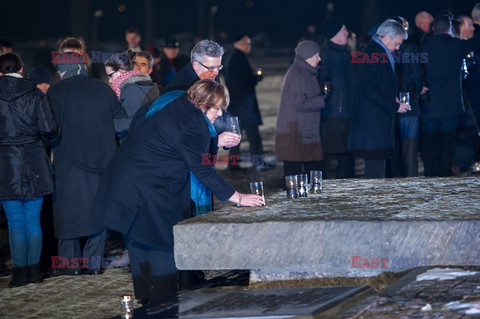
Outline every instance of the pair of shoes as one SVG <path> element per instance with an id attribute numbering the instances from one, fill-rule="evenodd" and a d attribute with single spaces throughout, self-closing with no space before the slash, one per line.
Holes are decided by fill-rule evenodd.
<path id="1" fill-rule="evenodd" d="M 28 282 L 31 283 L 42 283 L 43 281 L 42 273 L 41 273 L 39 264 L 34 264 L 36 265 L 29 265 L 28 268 Z"/>
<path id="2" fill-rule="evenodd" d="M 28 269 L 27 265 L 22 267 L 14 267 L 13 269 L 13 273 L 12 278 L 8 285 L 9 288 L 11 288 L 23 286 L 28 284 L 29 283 L 28 278 Z"/>
<path id="3" fill-rule="evenodd" d="M 82 274 L 89 275 L 100 275 L 104 273 L 103 269 L 83 269 L 83 270 Z"/>

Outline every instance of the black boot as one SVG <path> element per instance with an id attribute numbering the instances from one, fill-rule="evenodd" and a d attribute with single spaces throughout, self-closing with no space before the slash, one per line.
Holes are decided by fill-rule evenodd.
<path id="1" fill-rule="evenodd" d="M 28 268 L 29 267 L 26 266 L 22 267 L 14 267 L 13 269 L 13 273 L 11 281 L 9 283 L 8 287 L 11 288 L 23 286 L 28 284 Z"/>
<path id="2" fill-rule="evenodd" d="M 42 274 L 40 270 L 40 265 L 38 264 L 34 264 L 36 265 L 29 265 L 28 268 L 28 282 L 31 283 L 39 283 L 43 282 L 43 279 Z"/>

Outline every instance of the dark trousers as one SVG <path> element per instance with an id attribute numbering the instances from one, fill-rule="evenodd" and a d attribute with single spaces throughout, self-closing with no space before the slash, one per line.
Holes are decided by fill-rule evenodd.
<path id="1" fill-rule="evenodd" d="M 425 172 L 425 176 L 429 177 L 440 176 L 450 176 L 453 159 L 455 134 L 457 126 L 457 116 L 450 117 L 430 118 L 422 118 L 422 158 L 424 162 Z"/>
<path id="2" fill-rule="evenodd" d="M 162 251 L 142 244 L 127 238 L 127 248 L 129 253 L 131 270 L 132 274 L 135 296 L 136 298 L 149 303 L 155 302 L 169 297 L 176 293 L 177 289 L 177 276 L 173 252 Z"/>
<path id="3" fill-rule="evenodd" d="M 418 156 L 419 134 L 419 117 L 415 116 L 406 116 L 397 118 L 397 133 L 395 155 L 392 167 L 393 171 L 392 175 L 395 177 L 418 177 Z"/>
<path id="4" fill-rule="evenodd" d="M 104 230 L 96 234 L 88 236 L 82 254 L 81 245 L 81 238 L 65 239 L 58 239 L 58 253 L 61 258 L 66 258 L 70 261 L 74 258 L 88 258 L 88 269 L 99 271 L 102 267 L 102 261 L 104 257 L 104 253 L 107 233 L 107 230 Z"/>
<path id="5" fill-rule="evenodd" d="M 244 127 L 242 130 L 246 133 L 250 148 L 250 152 L 252 156 L 255 155 L 263 155 L 263 148 L 261 136 L 259 131 L 258 126 L 253 126 L 251 127 Z M 232 155 L 237 156 L 239 155 L 240 147 L 240 143 L 239 145 L 230 149 L 230 151 L 229 155 L 232 156 Z M 229 161 L 229 165 L 231 162 L 233 161 Z M 253 163 L 254 165 L 257 163 Z"/>
<path id="6" fill-rule="evenodd" d="M 292 161 L 284 161 L 284 176 L 302 174 L 309 174 L 309 172 L 313 170 L 317 170 L 321 171 L 322 169 L 322 161 L 312 161 L 308 162 Z"/>
<path id="7" fill-rule="evenodd" d="M 374 179 L 385 178 L 386 176 L 386 160 L 377 160 L 365 159 L 365 169 L 364 178 L 367 179 Z"/>
<path id="8" fill-rule="evenodd" d="M 326 179 L 332 179 L 351 178 L 355 178 L 355 156 L 350 154 L 325 154 L 323 162 L 323 177 Z"/>

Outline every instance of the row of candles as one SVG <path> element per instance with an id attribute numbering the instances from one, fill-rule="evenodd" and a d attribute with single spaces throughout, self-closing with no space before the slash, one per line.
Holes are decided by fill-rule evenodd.
<path id="1" fill-rule="evenodd" d="M 308 175 L 306 174 L 290 175 L 285 177 L 286 186 L 287 192 L 287 196 L 291 198 L 300 198 L 307 197 L 309 192 L 315 194 L 319 194 L 322 190 L 322 171 L 310 171 L 310 180 L 308 180 Z"/>

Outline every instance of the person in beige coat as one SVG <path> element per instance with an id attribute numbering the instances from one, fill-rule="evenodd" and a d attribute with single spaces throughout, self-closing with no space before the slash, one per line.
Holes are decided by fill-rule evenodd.
<path id="1" fill-rule="evenodd" d="M 320 118 L 321 110 L 324 106 L 324 100 L 317 78 L 317 68 L 321 59 L 319 55 L 320 48 L 318 44 L 312 41 L 302 41 L 297 46 L 295 50 L 296 55 L 293 63 L 287 71 L 282 88 L 280 105 L 277 120 L 275 139 L 275 152 L 279 160 L 284 161 L 284 176 L 307 173 L 312 170 L 321 170 L 321 162 L 323 155 L 320 137 Z"/>

